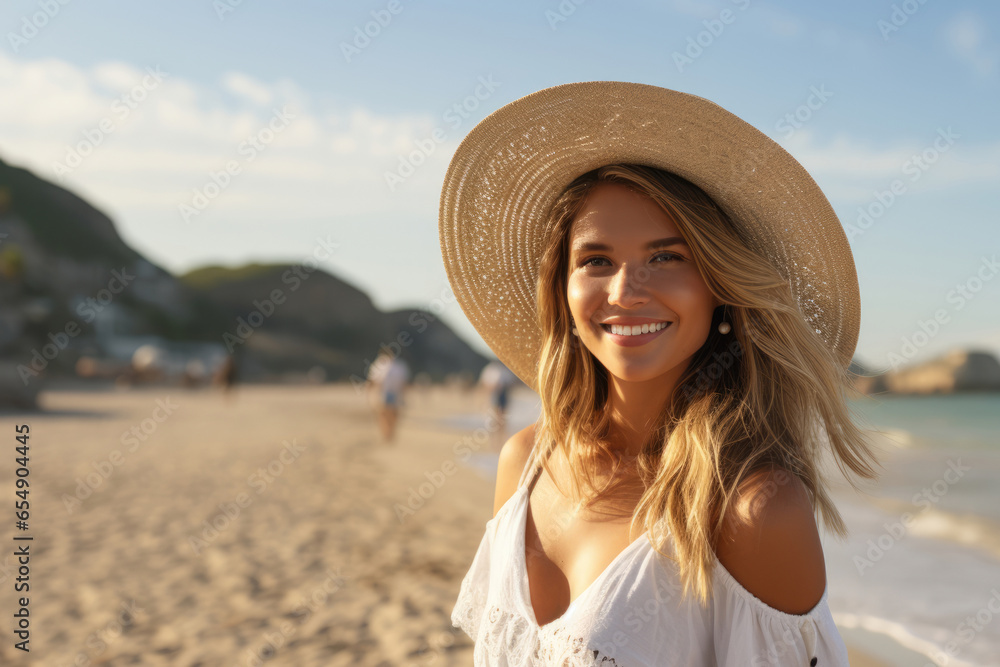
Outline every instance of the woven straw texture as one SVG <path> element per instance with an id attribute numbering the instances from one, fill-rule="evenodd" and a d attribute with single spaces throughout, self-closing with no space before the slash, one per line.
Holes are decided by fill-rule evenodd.
<path id="1" fill-rule="evenodd" d="M 609 163 L 636 163 L 667 169 L 701 187 L 737 223 L 789 283 L 803 316 L 848 366 L 854 354 L 860 328 L 860 296 L 854 262 L 844 230 L 824 194 L 803 167 L 773 140 L 736 116 L 704 98 L 645 84 L 600 81 L 564 84 L 532 93 L 500 108 L 475 126 L 458 146 L 447 171 L 440 200 L 439 231 L 443 259 L 452 290 L 465 314 L 490 348 L 528 386 L 534 388 L 542 335 L 536 317 L 535 292 L 539 264 L 550 230 L 544 226 L 545 217 L 560 192 L 578 175 Z"/>

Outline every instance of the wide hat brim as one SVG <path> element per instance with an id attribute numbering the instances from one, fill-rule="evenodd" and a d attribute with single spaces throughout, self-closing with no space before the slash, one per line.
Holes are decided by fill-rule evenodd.
<path id="1" fill-rule="evenodd" d="M 535 388 L 541 341 L 535 298 L 539 263 L 550 233 L 544 222 L 556 198 L 575 177 L 610 163 L 635 163 L 666 169 L 698 185 L 739 225 L 787 281 L 804 317 L 846 366 L 850 364 L 858 339 L 860 323 L 860 292 L 853 258 L 844 229 L 819 186 L 791 155 L 762 132 L 716 104 L 701 97 L 646 84 L 611 81 L 568 83 L 537 91 L 505 105 L 477 124 L 461 142 L 450 162 L 441 193 L 439 223 L 440 242 L 447 275 L 458 303 L 488 346 L 527 386 Z"/>

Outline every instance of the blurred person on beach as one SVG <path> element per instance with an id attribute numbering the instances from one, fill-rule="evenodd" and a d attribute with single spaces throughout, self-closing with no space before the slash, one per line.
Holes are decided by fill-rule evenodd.
<path id="1" fill-rule="evenodd" d="M 383 440 L 387 443 L 394 442 L 400 407 L 403 402 L 403 394 L 410 377 L 410 371 L 409 366 L 403 359 L 388 352 L 382 352 L 371 365 L 367 379 L 373 389 L 377 394 L 378 417 L 380 430 Z"/>
<path id="2" fill-rule="evenodd" d="M 232 396 L 238 376 L 238 364 L 234 353 L 229 353 L 216 372 L 215 379 L 215 383 L 222 387 L 223 393 L 228 399 Z"/>
<path id="3" fill-rule="evenodd" d="M 494 451 L 499 451 L 501 445 L 507 439 L 506 430 L 506 415 L 508 407 L 510 390 L 519 379 L 501 362 L 495 360 L 488 363 L 480 373 L 479 386 L 488 393 L 489 403 L 489 414 L 494 421 L 489 426 Z"/>
<path id="4" fill-rule="evenodd" d="M 459 145 L 445 176 L 439 222 L 444 263 L 456 299 L 487 345 L 542 400 L 539 420 L 508 438 L 499 455 L 493 514 L 458 593 L 451 620 L 475 642 L 474 665 L 586 664 L 849 667 L 848 654 L 829 606 L 824 556 L 817 518 L 842 539 L 848 530 L 831 497 L 822 458 L 829 454 L 856 490 L 855 476 L 875 480 L 879 465 L 866 433 L 854 420 L 845 398 L 858 395 L 848 371 L 860 329 L 860 292 L 848 239 L 823 193 L 800 164 L 765 134 L 706 99 L 659 87 L 613 80 L 558 85 L 517 99 L 480 122 Z"/>

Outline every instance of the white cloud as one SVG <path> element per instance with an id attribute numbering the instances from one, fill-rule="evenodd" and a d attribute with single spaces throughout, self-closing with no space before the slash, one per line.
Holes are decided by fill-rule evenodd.
<path id="1" fill-rule="evenodd" d="M 97 78 L 96 74 L 89 79 L 77 68 L 61 60 L 49 59 L 19 63 L 0 54 L 0 98 L 6 101 L 0 107 L 0 127 L 13 126 L 38 131 L 51 128 L 56 130 L 90 118 L 106 106 L 93 84 Z"/>
<path id="2" fill-rule="evenodd" d="M 127 64 L 120 62 L 108 62 L 99 64 L 93 68 L 93 75 L 97 82 L 102 84 L 112 91 L 122 93 L 135 86 L 142 78 L 145 73 Z"/>
<path id="3" fill-rule="evenodd" d="M 334 152 L 344 154 L 350 154 L 357 153 L 359 148 L 358 143 L 354 138 L 346 135 L 340 135 L 333 138 L 331 142 L 331 147 Z"/>
<path id="4" fill-rule="evenodd" d="M 266 86 L 255 79 L 245 74 L 238 72 L 229 72 L 223 78 L 223 85 L 227 90 L 252 102 L 258 105 L 265 106 L 270 104 L 275 95 Z"/>
<path id="5" fill-rule="evenodd" d="M 396 169 L 399 157 L 413 150 L 415 139 L 427 139 L 436 124 L 431 116 L 380 115 L 363 108 L 311 110 L 309 99 L 290 80 L 268 85 L 237 71 L 225 74 L 217 86 L 236 95 L 237 107 L 222 104 L 216 91 L 169 73 L 137 103 L 123 107 L 120 97 L 141 84 L 147 70 L 119 62 L 107 62 L 85 69 L 57 59 L 18 62 L 0 53 L 0 98 L 21 103 L 0 105 L 0 154 L 7 162 L 27 166 L 41 176 L 58 182 L 56 163 L 66 164 L 69 154 L 87 149 L 88 155 L 67 174 L 63 185 L 114 205 L 124 225 L 141 224 L 152 213 L 169 219 L 197 188 L 234 159 L 242 168 L 229 187 L 208 207 L 202 217 L 235 220 L 280 213 L 285 220 L 340 215 L 347 211 L 414 211 L 414 200 L 434 202 L 438 192 L 421 188 L 428 177 L 442 179 L 448 157 L 457 144 L 457 136 L 436 147 L 436 153 L 393 193 L 384 181 L 384 171 Z M 293 116 L 283 130 L 272 133 L 268 126 L 276 109 L 284 108 Z M 257 137 L 273 139 L 250 157 L 245 142 Z M 98 131 L 103 120 L 111 122 L 111 132 Z"/>
<path id="6" fill-rule="evenodd" d="M 792 154 L 823 187 L 829 198 L 846 203 L 861 203 L 871 200 L 874 190 L 884 190 L 896 179 L 901 179 L 909 191 L 939 189 L 966 184 L 1000 183 L 1000 143 L 981 145 L 965 145 L 960 132 L 946 151 L 938 151 L 934 142 L 940 137 L 937 133 L 929 134 L 922 143 L 915 140 L 890 148 L 874 148 L 848 136 L 840 135 L 821 145 L 807 129 L 799 129 L 789 139 L 778 142 Z M 942 138 L 937 147 L 948 146 Z M 946 135 L 949 128 L 940 128 Z"/>
<path id="7" fill-rule="evenodd" d="M 969 65 L 980 75 L 990 76 L 997 70 L 998 56 L 997 51 L 987 44 L 983 20 L 970 12 L 964 12 L 957 15 L 945 25 L 944 32 L 947 43 L 954 55 Z"/>

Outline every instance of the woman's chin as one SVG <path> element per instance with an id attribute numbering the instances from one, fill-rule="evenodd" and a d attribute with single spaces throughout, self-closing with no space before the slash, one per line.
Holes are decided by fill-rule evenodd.
<path id="1" fill-rule="evenodd" d="M 676 359 L 674 355 L 670 355 L 666 358 L 659 354 L 659 358 L 652 358 L 648 356 L 643 358 L 625 359 L 618 357 L 605 360 L 598 359 L 610 375 L 620 382 L 625 383 L 643 383 L 666 377 L 670 374 L 678 371 L 678 367 L 689 362 L 691 357 L 681 360 Z"/>
<path id="2" fill-rule="evenodd" d="M 606 366 L 610 375 L 614 376 L 617 381 L 625 383 L 642 383 L 650 381 L 662 376 L 671 369 L 667 368 L 652 368 L 647 364 L 642 365 L 618 365 Z"/>

